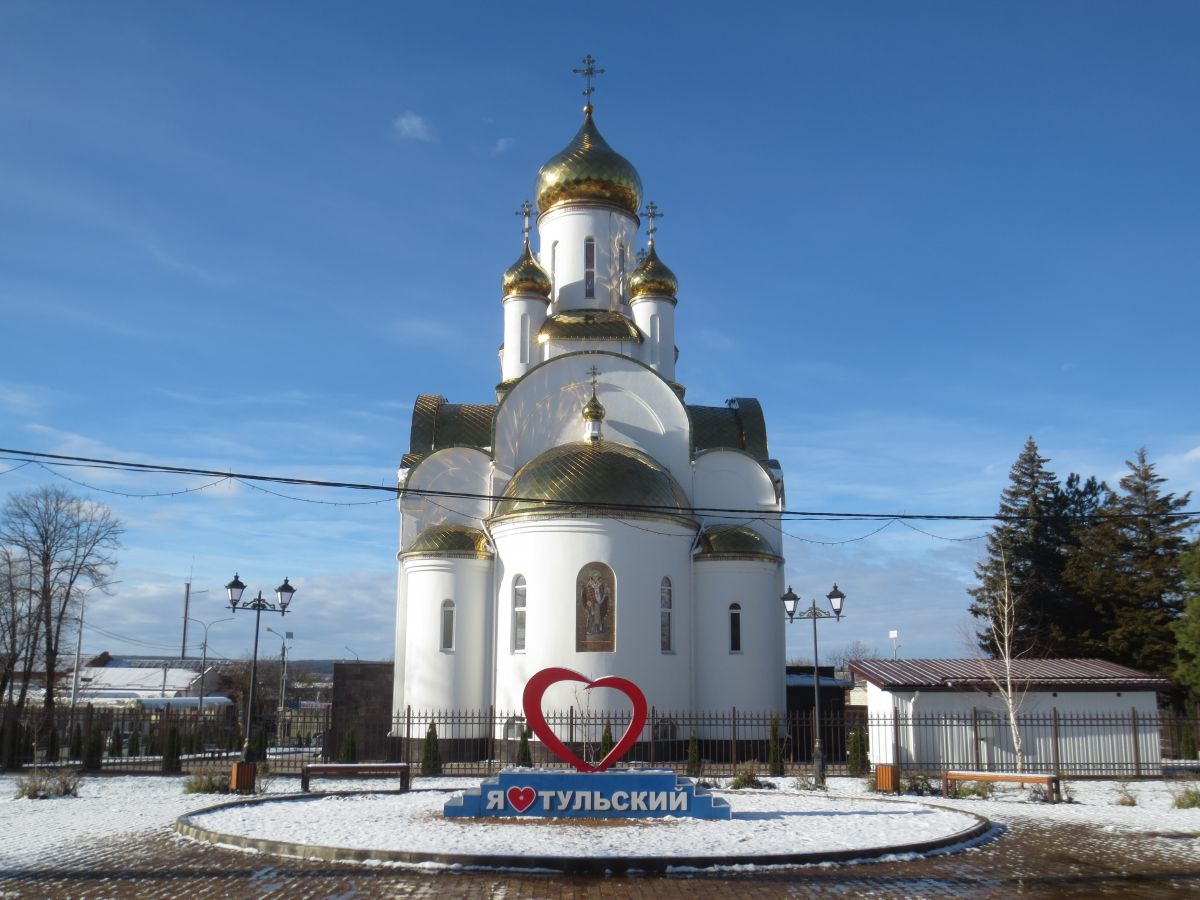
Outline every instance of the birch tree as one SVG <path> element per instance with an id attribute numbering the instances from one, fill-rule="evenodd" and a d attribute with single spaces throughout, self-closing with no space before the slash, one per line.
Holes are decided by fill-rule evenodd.
<path id="1" fill-rule="evenodd" d="M 72 620 L 71 615 L 83 596 L 92 589 L 106 590 L 110 584 L 123 527 L 108 507 L 55 487 L 43 487 L 9 496 L 0 515 L 0 541 L 10 558 L 23 590 L 27 591 L 34 611 L 37 652 L 45 672 L 44 723 L 52 723 L 55 700 L 55 681 L 65 629 Z"/>

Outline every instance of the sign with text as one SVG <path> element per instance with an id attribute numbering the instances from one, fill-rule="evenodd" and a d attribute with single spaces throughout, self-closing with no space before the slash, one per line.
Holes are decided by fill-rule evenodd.
<path id="1" fill-rule="evenodd" d="M 632 818 L 685 817 L 707 819 L 731 819 L 731 811 L 728 802 L 695 785 L 691 779 L 677 776 L 672 770 L 625 770 L 587 773 L 511 768 L 446 802 L 442 811 L 446 817 Z"/>

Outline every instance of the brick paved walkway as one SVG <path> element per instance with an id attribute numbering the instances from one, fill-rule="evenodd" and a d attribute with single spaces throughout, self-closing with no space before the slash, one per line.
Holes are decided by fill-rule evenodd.
<path id="1" fill-rule="evenodd" d="M 997 838 L 965 852 L 917 860 L 758 873 L 747 872 L 664 877 L 589 879 L 503 873 L 475 874 L 437 874 L 278 859 L 194 843 L 161 828 L 144 837 L 77 844 L 50 863 L 23 870 L 0 871 L 0 898 L 185 898 L 252 897 L 322 898 L 450 896 L 480 898 L 736 897 L 999 897 L 1074 898 L 1116 896 L 1129 900 L 1200 892 L 1200 835 L 1112 833 L 1096 826 L 1058 824 L 1012 815 Z"/>

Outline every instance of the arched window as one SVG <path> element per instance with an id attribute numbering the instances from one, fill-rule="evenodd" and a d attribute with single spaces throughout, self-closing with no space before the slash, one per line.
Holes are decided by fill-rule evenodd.
<path id="1" fill-rule="evenodd" d="M 741 631 L 741 607 L 739 603 L 732 603 L 729 608 L 729 648 L 731 653 L 740 653 L 742 650 Z"/>
<path id="2" fill-rule="evenodd" d="M 514 652 L 524 652 L 526 648 L 526 581 L 522 575 L 516 575 L 512 583 L 512 648 Z"/>
<path id="3" fill-rule="evenodd" d="M 441 609 L 440 646 L 441 651 L 454 651 L 454 644 L 455 606 L 452 600 L 448 599 L 442 602 Z"/>
<path id="4" fill-rule="evenodd" d="M 672 586 L 669 577 L 664 577 L 661 582 L 660 589 L 660 648 L 662 652 L 672 652 Z"/>
<path id="5" fill-rule="evenodd" d="M 596 260 L 595 241 L 591 238 L 586 238 L 584 244 L 584 282 L 585 298 L 595 298 L 595 276 Z"/>

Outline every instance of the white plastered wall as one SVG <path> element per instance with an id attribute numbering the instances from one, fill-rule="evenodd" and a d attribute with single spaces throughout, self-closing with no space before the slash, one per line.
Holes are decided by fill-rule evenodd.
<path id="1" fill-rule="evenodd" d="M 660 710 L 690 709 L 691 595 L 689 552 L 695 531 L 685 524 L 658 519 L 538 518 L 496 524 L 493 531 L 499 557 L 503 561 L 498 580 L 496 709 L 508 712 L 520 712 L 525 682 L 535 673 L 549 666 L 561 666 L 594 678 L 612 674 L 628 678 L 641 688 L 649 704 Z M 577 652 L 575 648 L 576 622 L 576 579 L 581 568 L 591 562 L 602 562 L 613 568 L 616 584 L 615 652 Z M 542 705 L 545 711 L 590 708 L 593 713 L 630 708 L 623 694 L 606 689 L 589 698 L 581 685 L 559 685 L 549 689 Z M 527 588 L 526 650 L 514 653 L 512 640 L 511 583 L 517 575 L 525 576 Z M 660 644 L 660 587 L 664 575 L 672 580 L 674 652 L 663 653 Z"/>
<path id="2" fill-rule="evenodd" d="M 683 403 L 662 379 L 634 360 L 607 353 L 581 353 L 557 358 L 537 368 L 511 389 L 498 407 L 495 426 L 495 464 L 499 477 L 509 478 L 519 467 L 553 447 L 583 439 L 582 409 L 591 394 L 591 366 L 600 370 L 596 392 L 607 413 L 602 427 L 605 439 L 635 447 L 651 456 L 668 470 L 686 492 L 692 482 L 689 443 L 690 423 Z"/>
<path id="3" fill-rule="evenodd" d="M 539 247 L 539 262 L 552 278 L 554 289 L 552 313 L 567 309 L 620 309 L 619 248 L 625 246 L 627 276 L 634 268 L 634 245 L 639 221 L 629 213 L 606 204 L 596 203 L 579 203 L 554 208 L 538 219 Z M 584 241 L 590 237 L 596 242 L 595 298 L 584 297 Z"/>
<path id="4" fill-rule="evenodd" d="M 675 380 L 675 328 L 674 324 L 675 302 L 671 297 L 649 295 L 636 298 L 629 304 L 634 321 L 646 337 L 637 354 L 638 358 L 668 380 Z"/>
<path id="5" fill-rule="evenodd" d="M 549 305 L 545 299 L 531 294 L 514 294 L 504 299 L 504 340 L 501 367 L 501 382 L 518 378 L 543 359 L 542 350 L 536 339 L 537 332 L 545 321 Z"/>
<path id="6" fill-rule="evenodd" d="M 782 565 L 768 560 L 704 559 L 694 560 L 693 568 L 696 622 L 694 655 L 696 660 L 696 710 L 726 712 L 734 706 L 741 712 L 782 712 L 786 709 L 785 686 L 785 651 L 782 607 L 778 599 L 782 592 Z M 733 602 L 741 606 L 741 651 L 733 652 L 730 647 L 730 606 Z"/>
<path id="7" fill-rule="evenodd" d="M 407 704 L 415 710 L 479 710 L 488 708 L 491 694 L 491 638 L 492 628 L 491 595 L 493 561 L 489 559 L 410 557 L 401 560 L 400 576 L 406 598 L 407 623 L 404 654 L 404 696 L 396 708 L 399 714 Z M 441 625 L 442 607 L 445 600 L 454 601 L 454 647 L 448 650 L 441 647 Z"/>
<path id="8" fill-rule="evenodd" d="M 782 555 L 782 535 L 779 525 L 780 506 L 772 478 L 761 465 L 747 454 L 734 450 L 711 450 L 700 454 L 695 460 L 692 491 L 694 506 L 698 509 L 742 509 L 761 510 L 761 515 L 752 515 L 740 521 L 724 517 L 703 524 L 745 524 L 761 536 L 776 555 Z"/>
<path id="9" fill-rule="evenodd" d="M 487 496 L 491 483 L 491 460 L 484 452 L 471 448 L 454 447 L 436 451 L 421 461 L 411 472 L 404 486 L 409 491 L 426 490 Z M 482 529 L 481 521 L 491 512 L 488 500 L 457 497 L 436 497 L 436 503 L 431 503 L 421 494 L 406 494 L 400 498 L 401 523 L 401 549 L 408 547 L 419 533 L 429 527 L 444 524 L 460 524 Z"/>

